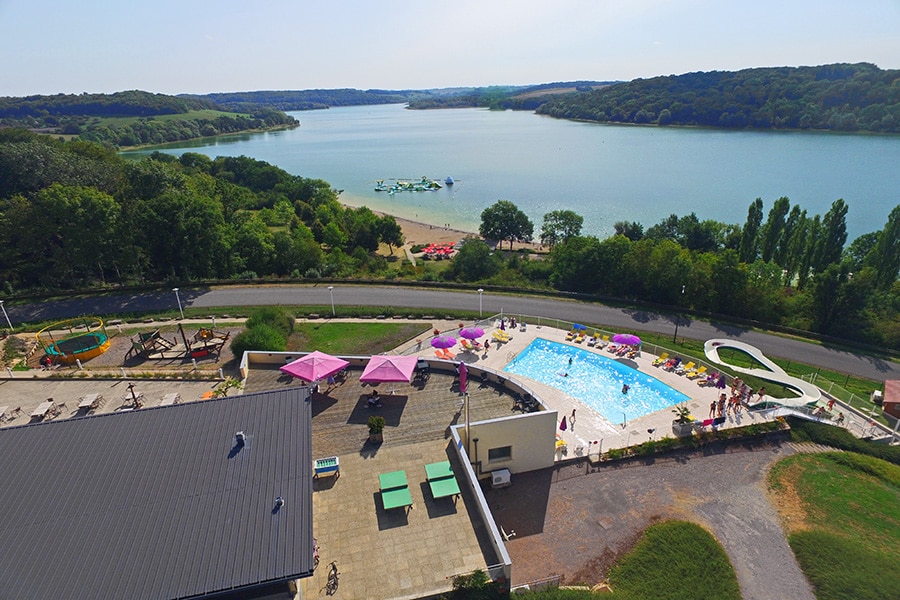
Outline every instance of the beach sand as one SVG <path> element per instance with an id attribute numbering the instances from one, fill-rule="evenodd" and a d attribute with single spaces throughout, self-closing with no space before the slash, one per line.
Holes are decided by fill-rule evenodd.
<path id="1" fill-rule="evenodd" d="M 478 233 L 465 231 L 457 229 L 442 227 L 407 219 L 392 214 L 401 228 L 406 245 L 442 244 L 459 241 L 469 236 L 482 239 Z M 513 250 L 528 248 L 535 251 L 542 251 L 546 250 L 538 243 L 517 243 L 513 243 Z M 509 249 L 509 243 L 503 242 L 503 249 Z M 388 213 L 372 210 L 375 214 L 383 215 Z"/>

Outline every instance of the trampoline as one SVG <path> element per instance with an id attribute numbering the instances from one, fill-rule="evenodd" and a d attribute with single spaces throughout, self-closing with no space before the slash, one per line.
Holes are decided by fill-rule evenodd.
<path id="1" fill-rule="evenodd" d="M 110 347 L 110 341 L 102 320 L 95 317 L 78 318 L 55 323 L 39 331 L 36 335 L 37 340 L 44 352 L 52 361 L 65 364 L 75 364 L 77 360 L 83 362 L 102 354 Z"/>

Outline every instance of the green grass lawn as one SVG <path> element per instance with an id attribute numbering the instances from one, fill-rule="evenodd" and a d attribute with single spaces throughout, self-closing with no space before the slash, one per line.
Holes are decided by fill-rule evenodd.
<path id="1" fill-rule="evenodd" d="M 769 474 L 769 485 L 778 500 L 777 505 L 787 524 L 789 542 L 804 573 L 814 587 L 818 600 L 836 600 L 840 599 L 871 600 L 900 597 L 900 573 L 893 564 L 900 551 L 900 467 L 878 459 L 853 453 L 845 452 L 793 456 L 780 461 Z"/>
<path id="2" fill-rule="evenodd" d="M 599 597 L 617 600 L 642 600 L 660 598 L 671 600 L 695 600 L 699 599 L 740 600 L 741 596 L 735 572 L 723 548 L 708 531 L 694 523 L 672 520 L 654 524 L 647 529 L 633 550 L 627 554 L 610 570 L 608 580 L 614 593 L 597 596 L 586 590 L 552 588 L 526 593 L 523 597 L 535 600 L 586 600 Z"/>
<path id="3" fill-rule="evenodd" d="M 288 342 L 288 351 L 307 351 L 318 350 L 329 354 L 352 355 L 368 355 L 386 352 L 411 339 L 427 335 L 431 328 L 430 324 L 423 322 L 407 322 L 403 323 L 387 322 L 359 323 L 329 322 L 316 322 L 298 323 Z"/>

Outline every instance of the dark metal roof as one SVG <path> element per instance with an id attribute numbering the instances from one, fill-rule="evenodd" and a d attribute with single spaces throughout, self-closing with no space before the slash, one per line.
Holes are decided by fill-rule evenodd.
<path id="1" fill-rule="evenodd" d="M 299 578 L 312 574 L 312 487 L 311 408 L 306 387 L 293 387 L 275 391 L 9 428 L 0 430 L 0 593 L 4 599 L 58 598 L 85 599 L 127 598 L 138 599 L 191 598 L 254 585 Z M 246 432 L 245 445 L 236 444 L 235 432 Z M 284 498 L 284 505 L 276 510 L 275 498 Z"/>

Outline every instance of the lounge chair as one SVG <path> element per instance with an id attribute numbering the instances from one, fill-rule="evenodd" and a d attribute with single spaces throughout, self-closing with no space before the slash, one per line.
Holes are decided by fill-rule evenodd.
<path id="1" fill-rule="evenodd" d="M 681 360 L 678 356 L 667 360 L 662 366 L 663 370 L 672 371 L 679 367 Z"/>
<path id="2" fill-rule="evenodd" d="M 607 346 L 609 343 L 609 336 L 605 334 L 597 345 L 599 348 L 603 348 Z"/>
<path id="3" fill-rule="evenodd" d="M 594 334 L 588 338 L 587 345 L 592 347 L 596 345 L 599 340 L 599 334 L 598 332 L 594 332 Z"/>
<path id="4" fill-rule="evenodd" d="M 577 330 L 574 329 L 567 333 L 566 337 L 566 341 L 572 341 L 578 333 Z"/>
<path id="5" fill-rule="evenodd" d="M 705 366 L 700 366 L 700 367 L 686 374 L 689 379 L 695 379 L 703 376 L 707 369 Z"/>
<path id="6" fill-rule="evenodd" d="M 674 370 L 675 374 L 683 375 L 688 372 L 694 369 L 695 364 L 692 360 L 686 364 L 677 366 Z"/>
<path id="7" fill-rule="evenodd" d="M 663 352 L 659 357 L 652 362 L 652 365 L 657 367 L 663 364 L 667 361 L 669 355 L 668 352 Z"/>
<path id="8" fill-rule="evenodd" d="M 574 339 L 575 343 L 583 343 L 585 336 L 584 332 L 580 332 L 576 338 Z"/>
<path id="9" fill-rule="evenodd" d="M 443 349 L 443 358 L 450 360 L 454 359 L 456 356 L 456 354 L 451 352 L 449 349 Z"/>

